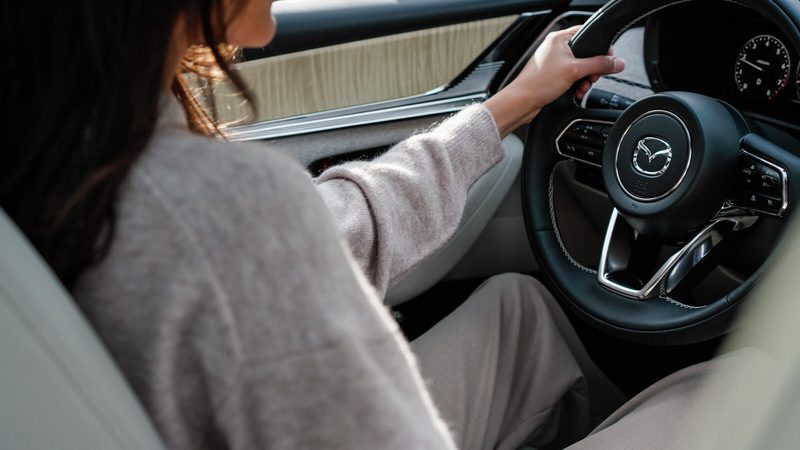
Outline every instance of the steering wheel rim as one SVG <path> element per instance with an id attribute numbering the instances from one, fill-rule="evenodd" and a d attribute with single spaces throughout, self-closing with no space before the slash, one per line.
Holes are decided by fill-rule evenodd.
<path id="1" fill-rule="evenodd" d="M 542 111 L 529 131 L 523 165 L 522 185 L 524 217 L 529 240 L 540 267 L 557 297 L 587 322 L 608 333 L 631 341 L 660 345 L 677 345 L 703 341 L 731 331 L 735 314 L 742 301 L 764 276 L 779 257 L 785 239 L 790 238 L 796 221 L 789 220 L 798 206 L 795 201 L 797 195 L 790 195 L 789 214 L 786 218 L 788 227 L 773 253 L 744 283 L 722 298 L 702 307 L 685 305 L 662 294 L 645 300 L 629 298 L 610 291 L 599 283 L 597 272 L 580 265 L 570 256 L 561 239 L 553 204 L 553 178 L 557 166 L 563 159 L 554 146 L 565 125 L 577 120 L 616 122 L 623 113 L 617 111 L 580 109 L 570 92 Z M 698 0 L 666 1 L 614 0 L 606 5 L 590 18 L 573 39 L 571 44 L 574 55 L 582 58 L 605 54 L 610 45 L 629 27 L 653 13 L 673 5 Z M 776 23 L 796 47 L 800 47 L 800 3 L 783 0 L 762 1 L 754 0 L 739 0 L 735 2 L 750 8 Z M 800 160 L 784 150 L 757 141 L 764 146 L 758 150 L 772 159 L 778 160 L 789 172 L 790 192 L 800 193 Z M 610 160 L 606 154 L 603 165 Z M 609 142 L 605 152 L 613 145 Z"/>

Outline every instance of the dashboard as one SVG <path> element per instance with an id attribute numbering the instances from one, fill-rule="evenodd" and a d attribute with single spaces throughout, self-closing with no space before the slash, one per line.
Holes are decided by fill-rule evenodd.
<path id="1" fill-rule="evenodd" d="M 650 83 L 656 91 L 675 90 L 696 92 L 720 99 L 745 112 L 758 114 L 791 124 L 800 125 L 800 54 L 780 29 L 771 22 L 746 7 L 730 2 L 720 0 L 708 2 L 692 2 L 670 8 L 648 19 L 645 36 L 645 64 Z"/>

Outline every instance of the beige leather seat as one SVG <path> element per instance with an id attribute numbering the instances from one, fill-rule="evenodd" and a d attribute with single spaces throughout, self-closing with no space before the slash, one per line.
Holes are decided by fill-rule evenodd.
<path id="1" fill-rule="evenodd" d="M 5 213 L 0 210 L 0 449 L 7 450 L 117 450 L 156 450 L 164 448 L 154 428 L 107 351 L 57 279 Z"/>

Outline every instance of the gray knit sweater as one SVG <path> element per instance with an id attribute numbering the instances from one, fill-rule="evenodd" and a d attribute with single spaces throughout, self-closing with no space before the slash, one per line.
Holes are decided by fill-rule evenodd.
<path id="1" fill-rule="evenodd" d="M 82 276 L 74 296 L 110 349 L 170 449 L 446 449 L 455 447 L 425 388 L 408 345 L 380 301 L 385 291 L 445 243 L 456 230 L 471 183 L 503 157 L 498 131 L 490 113 L 481 106 L 471 106 L 431 132 L 412 137 L 371 163 L 352 163 L 332 168 L 315 181 L 294 159 L 266 146 L 229 144 L 190 133 L 177 101 L 169 100 L 146 154 L 138 161 L 119 197 L 116 235 L 108 258 Z"/>

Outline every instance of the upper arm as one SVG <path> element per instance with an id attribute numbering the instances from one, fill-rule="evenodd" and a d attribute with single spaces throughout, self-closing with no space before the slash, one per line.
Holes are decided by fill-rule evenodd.
<path id="1" fill-rule="evenodd" d="M 473 106 L 451 118 L 433 131 L 411 137 L 372 162 L 354 162 L 335 167 L 322 174 L 317 181 L 320 192 L 331 210 L 339 229 L 365 273 L 381 295 L 447 242 L 456 230 L 462 216 L 469 189 L 478 178 L 504 157 L 497 128 L 490 113 L 481 106 Z"/>

